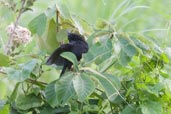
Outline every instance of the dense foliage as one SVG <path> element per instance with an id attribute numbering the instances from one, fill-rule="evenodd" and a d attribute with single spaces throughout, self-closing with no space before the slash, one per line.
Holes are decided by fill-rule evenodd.
<path id="1" fill-rule="evenodd" d="M 149 1 L 143 0 L 136 1 L 130 0 L 119 1 L 109 0 L 76 0 L 71 2 L 70 0 L 52 0 L 47 2 L 46 0 L 2 0 L 0 3 L 0 13 L 1 17 L 0 22 L 0 99 L 0 114 L 90 114 L 171 114 L 171 67 L 170 63 L 171 57 L 171 51 L 169 38 L 170 36 L 170 23 L 169 10 L 164 5 L 170 4 L 169 0 L 163 1 L 161 0 L 157 1 L 153 0 Z M 89 49 L 88 53 L 84 54 L 82 59 L 79 63 L 74 54 L 67 52 L 60 55 L 69 60 L 73 63 L 73 70 L 67 72 L 59 79 L 61 67 L 57 66 L 48 66 L 45 64 L 48 57 L 59 45 L 67 41 L 67 31 L 71 31 L 84 35 L 89 45 Z M 13 37 L 17 38 L 21 35 L 14 36 L 5 29 L 13 21 L 14 30 L 21 29 L 27 31 L 28 36 L 30 30 L 32 35 L 32 40 L 12 40 Z M 25 28 L 19 27 L 24 26 Z"/>

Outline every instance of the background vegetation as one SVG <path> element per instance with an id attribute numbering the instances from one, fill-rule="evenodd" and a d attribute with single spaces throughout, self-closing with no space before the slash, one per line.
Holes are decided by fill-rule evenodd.
<path id="1" fill-rule="evenodd" d="M 0 3 L 0 80 L 0 114 L 77 114 L 171 114 L 171 68 L 170 64 L 171 56 L 171 35 L 170 31 L 171 17 L 170 19 L 171 9 L 170 7 L 171 1 L 169 0 L 98 0 L 46 0 L 1 0 Z M 44 65 L 50 53 L 62 43 L 67 42 L 67 36 L 66 31 L 78 32 L 84 35 L 89 45 L 89 52 L 83 56 L 83 58 L 79 64 L 71 53 L 63 53 L 62 56 L 73 62 L 74 70 L 67 73 L 60 79 L 58 80 L 61 67 L 51 66 Z M 5 53 L 6 47 L 10 39 L 6 29 L 11 23 L 27 28 L 31 31 L 32 36 L 32 40 L 28 45 L 20 44 L 12 47 L 11 53 Z"/>

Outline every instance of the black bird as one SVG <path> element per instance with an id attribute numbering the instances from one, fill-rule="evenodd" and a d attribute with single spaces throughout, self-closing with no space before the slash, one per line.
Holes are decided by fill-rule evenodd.
<path id="1" fill-rule="evenodd" d="M 85 53 L 89 52 L 88 51 L 88 45 L 83 36 L 73 33 L 68 33 L 68 37 L 69 43 L 63 44 L 58 48 L 54 51 L 48 59 L 46 63 L 48 65 L 55 64 L 59 66 L 63 66 L 63 68 L 61 72 L 60 77 L 62 76 L 67 68 L 70 70 L 72 65 L 72 64 L 73 63 L 68 60 L 60 56 L 61 53 L 64 52 L 70 52 L 74 53 L 77 58 L 77 59 L 79 62 L 82 57 L 82 54 Z"/>

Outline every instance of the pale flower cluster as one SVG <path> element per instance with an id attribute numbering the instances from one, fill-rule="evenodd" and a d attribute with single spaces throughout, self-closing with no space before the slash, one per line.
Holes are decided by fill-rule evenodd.
<path id="1" fill-rule="evenodd" d="M 8 25 L 6 29 L 9 36 L 12 37 L 14 42 L 18 44 L 27 44 L 32 41 L 31 32 L 26 28 L 19 26 L 14 27 L 14 24 L 9 24 L 11 25 Z"/>

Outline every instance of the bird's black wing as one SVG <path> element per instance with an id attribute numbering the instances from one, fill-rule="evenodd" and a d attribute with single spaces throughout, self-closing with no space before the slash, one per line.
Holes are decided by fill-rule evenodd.
<path id="1" fill-rule="evenodd" d="M 73 47 L 73 45 L 69 43 L 68 44 L 64 44 L 62 45 L 53 52 L 48 59 L 46 63 L 48 65 L 55 64 L 60 66 L 64 65 L 64 58 L 59 55 L 63 52 L 65 52 L 70 51 Z"/>

